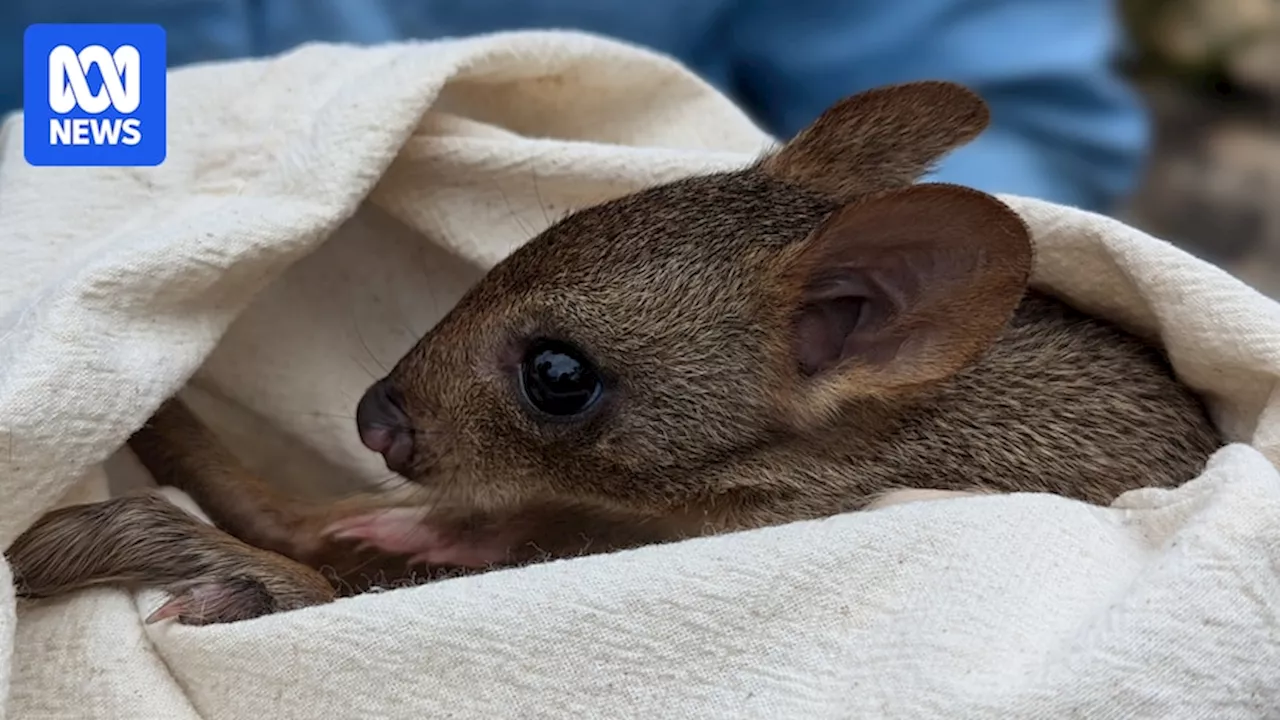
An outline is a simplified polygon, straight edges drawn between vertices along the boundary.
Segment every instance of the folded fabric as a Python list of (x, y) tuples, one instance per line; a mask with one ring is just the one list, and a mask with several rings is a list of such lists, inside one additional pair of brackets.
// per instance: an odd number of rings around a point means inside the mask
[[(1009, 197), (1036, 234), (1036, 284), (1165, 344), (1178, 374), (1205, 397), (1231, 441), (1199, 477), (1180, 489), (1130, 492), (1109, 509), (1032, 493), (931, 502), (374, 593), (323, 606), (224, 626), (143, 625), (161, 595), (104, 588), (39, 602), (15, 601), (7, 567), (0, 565), (0, 682), (5, 717), (202, 718), (428, 717), (789, 718), (1263, 718), (1280, 708), (1280, 400), (1280, 307), (1210, 265), (1114, 220), (1042, 202)], [(731, 103), (670, 59), (578, 33), (516, 33), (453, 41), (366, 48), (315, 44), (273, 59), (198, 66), (170, 73), (168, 159), (158, 168), (33, 168), (23, 161), (20, 116), (9, 119), (0, 141), (0, 539), (6, 545), (53, 504), (97, 496), (136, 480), (138, 468), (122, 444), (164, 399), (190, 383), (190, 401), (241, 456), (285, 487), (336, 492), (386, 475), (352, 430), (355, 401), (489, 266), (564, 213), (658, 182), (748, 164), (772, 142)]]

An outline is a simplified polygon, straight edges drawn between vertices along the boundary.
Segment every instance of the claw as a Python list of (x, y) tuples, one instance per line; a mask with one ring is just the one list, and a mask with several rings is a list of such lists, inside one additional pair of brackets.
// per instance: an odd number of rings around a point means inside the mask
[(232, 622), (258, 617), (275, 611), (275, 601), (260, 583), (244, 578), (223, 581), (206, 581), (196, 582), (171, 590), (172, 598), (148, 615), (144, 622), (151, 624), (167, 619), (176, 619), (180, 624), (197, 625)]
[(143, 623), (148, 624), (153, 624), (159, 621), (180, 616), (184, 611), (184, 603), (177, 598), (172, 598), (164, 604), (147, 616)]

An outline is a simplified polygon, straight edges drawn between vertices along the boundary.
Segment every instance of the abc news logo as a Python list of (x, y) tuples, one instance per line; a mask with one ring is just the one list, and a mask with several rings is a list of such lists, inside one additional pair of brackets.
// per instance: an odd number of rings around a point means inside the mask
[[(59, 45), (49, 52), (49, 107), (54, 113), (65, 115), (77, 109), (96, 116), (111, 108), (124, 116), (135, 112), (141, 104), (141, 59), (137, 47), (123, 44), (112, 53), (100, 45), (88, 45), (78, 53), (68, 45)], [(79, 117), (75, 118), (50, 118), (49, 123), (50, 145), (137, 145), (142, 139), (141, 119), (135, 118)], [(96, 93), (89, 90), (88, 71), (96, 66), (102, 78), (100, 89)]]
[(37, 166), (89, 167), (93, 166), (140, 167), (161, 165), (167, 154), (167, 92), (166, 35), (162, 26), (141, 24), (38, 24), (27, 27), (23, 43), (23, 153), (29, 164)]

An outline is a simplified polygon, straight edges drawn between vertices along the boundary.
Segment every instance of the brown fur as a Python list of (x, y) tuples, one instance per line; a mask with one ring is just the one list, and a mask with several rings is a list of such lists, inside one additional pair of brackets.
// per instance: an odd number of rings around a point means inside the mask
[(191, 625), (248, 618), (325, 602), (335, 596), (331, 583), (314, 570), (239, 541), (201, 522), (164, 498), (149, 494), (121, 497), (102, 502), (61, 508), (43, 516), (9, 548), (5, 555), (15, 570), (15, 580), (20, 596), (45, 597), (92, 585), (117, 584), (162, 587), (174, 596), (154, 617), (175, 617)]
[[(521, 562), (814, 518), (865, 508), (897, 489), (1049, 492), (1100, 504), (1138, 486), (1174, 486), (1196, 475), (1221, 441), (1197, 398), (1177, 381), (1160, 351), (1110, 325), (1027, 288), (1033, 250), (1023, 222), (997, 199), (962, 187), (910, 184), (944, 152), (973, 138), (987, 122), (985, 106), (961, 87), (921, 82), (882, 90), (841, 102), (779, 152), (745, 170), (677, 181), (578, 212), (539, 235), (492, 270), (388, 375), (413, 425), (414, 451), (405, 475), (423, 487), (416, 510), (381, 511), (411, 499), (358, 498), (336, 507), (316, 507), (277, 495), (238, 466), (177, 403), (170, 403), (132, 443), (159, 481), (186, 489), (229, 534), (312, 567), (331, 566), (336, 587), (376, 559), (383, 574), (404, 574), (424, 565)], [(524, 348), (539, 337), (572, 341), (592, 356), (607, 380), (603, 402), (579, 420), (548, 423), (521, 406), (516, 376)], [(50, 572), (46, 586), (75, 587), (68, 560), (36, 563), (33, 551), (9, 555), (26, 579)], [(227, 574), (183, 555), (162, 558), (156, 576)], [(141, 543), (146, 522), (115, 518), (110, 543)], [(226, 535), (207, 551), (243, 560), (240, 544)], [(386, 554), (353, 553), (351, 540), (363, 540)], [(110, 580), (127, 574), (104, 567), (97, 575)], [(263, 575), (275, 566), (250, 560)]]

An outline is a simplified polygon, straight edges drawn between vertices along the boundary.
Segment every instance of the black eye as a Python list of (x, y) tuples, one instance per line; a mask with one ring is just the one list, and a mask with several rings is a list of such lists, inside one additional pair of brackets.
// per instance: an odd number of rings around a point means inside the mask
[(537, 410), (552, 416), (563, 417), (577, 415), (592, 407), (601, 395), (603, 387), (598, 373), (582, 351), (568, 343), (552, 340), (538, 340), (531, 344), (525, 354), (520, 367), (521, 386), (527, 400)]

